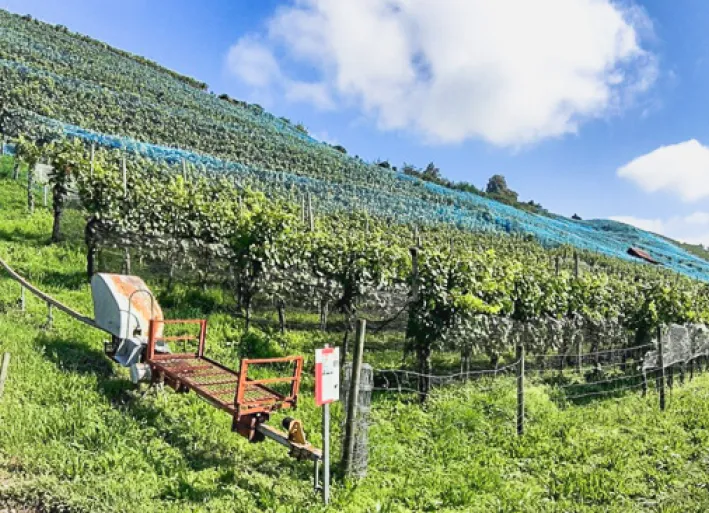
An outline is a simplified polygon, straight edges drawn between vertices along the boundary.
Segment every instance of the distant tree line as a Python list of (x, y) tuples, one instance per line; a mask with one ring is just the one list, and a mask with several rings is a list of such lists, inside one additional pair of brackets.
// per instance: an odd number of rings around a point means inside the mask
[[(452, 189), (470, 193), (489, 198), (529, 212), (546, 215), (548, 211), (540, 204), (532, 200), (525, 202), (519, 202), (518, 193), (508, 187), (505, 177), (500, 174), (495, 174), (490, 178), (484, 191), (465, 181), (455, 182), (442, 176), (440, 168), (431, 162), (423, 169), (404, 162), (401, 171), (405, 174), (411, 176)], [(375, 164), (383, 168), (398, 171), (397, 167), (392, 165), (387, 161), (377, 161)]]

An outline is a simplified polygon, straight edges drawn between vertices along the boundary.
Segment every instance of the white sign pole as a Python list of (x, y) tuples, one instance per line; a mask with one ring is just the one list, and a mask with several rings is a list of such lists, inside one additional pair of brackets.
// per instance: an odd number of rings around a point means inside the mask
[(330, 407), (328, 402), (323, 407), (323, 449), (322, 453), (323, 459), (323, 500), (325, 505), (329, 505), (330, 495), (330, 417)]
[(316, 384), (316, 404), (323, 407), (322, 429), (323, 443), (322, 457), (323, 463), (323, 498), (325, 505), (329, 504), (330, 494), (330, 403), (339, 400), (339, 348), (330, 348), (327, 344), (324, 349), (316, 350), (315, 362)]

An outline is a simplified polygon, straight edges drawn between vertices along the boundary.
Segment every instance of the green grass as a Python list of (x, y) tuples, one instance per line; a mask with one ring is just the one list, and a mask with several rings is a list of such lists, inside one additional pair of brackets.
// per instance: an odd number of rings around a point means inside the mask
[[(684, 512), (709, 510), (709, 376), (701, 376), (670, 394), (668, 411), (661, 414), (653, 391), (645, 398), (632, 394), (571, 407), (553, 399), (559, 395), (547, 386), (532, 381), (527, 389), (527, 433), (520, 439), (515, 434), (515, 387), (510, 379), (448, 388), (437, 392), (425, 406), (391, 395), (375, 395), (371, 419), (369, 476), (359, 483), (334, 482), (332, 511), (362, 512), (437, 511), (483, 512), (498, 511)], [(102, 356), (102, 335), (55, 312), (55, 329), (43, 331), (47, 308), (29, 295), (27, 312), (17, 310), (19, 287), (5, 276), (0, 276), (0, 351), (13, 353), (10, 374), (0, 406), (0, 499), (49, 509), (98, 512), (271, 511), (323, 511), (319, 498), (311, 489), (311, 466), (290, 459), (283, 448), (273, 443), (251, 444), (230, 431), (230, 418), (190, 394), (141, 394), (127, 381), (127, 373)], [(34, 215), (26, 215), (23, 185), (0, 178), (0, 255), (42, 288), (81, 311), (91, 314), (90, 290), (83, 280), (82, 218), (73, 210), (67, 216), (67, 241), (55, 246), (47, 244), (52, 221), (48, 210), (39, 207)], [(209, 349), (217, 359), (234, 365), (241, 354), (304, 353), (311, 373), (313, 347), (338, 341), (340, 334), (293, 330), (282, 336), (268, 329), (242, 339), (241, 321), (228, 314), (229, 297), (214, 289), (200, 294), (180, 286), (170, 295), (153, 283), (170, 317), (210, 312)], [(400, 339), (388, 332), (368, 338), (367, 360), (389, 366), (401, 360)], [(319, 446), (320, 413), (312, 401), (312, 379), (307, 379), (299, 413), (313, 441)], [(334, 406), (333, 440), (340, 439), (341, 405)], [(304, 324), (316, 322), (311, 313), (293, 312), (288, 319)], [(274, 318), (271, 312), (259, 312), (259, 319)], [(3, 160), (0, 175), (6, 172), (9, 160)]]

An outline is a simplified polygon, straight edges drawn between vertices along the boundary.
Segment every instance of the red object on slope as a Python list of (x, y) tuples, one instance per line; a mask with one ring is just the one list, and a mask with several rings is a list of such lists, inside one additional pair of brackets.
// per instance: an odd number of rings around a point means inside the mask
[(650, 254), (645, 251), (634, 247), (632, 247), (627, 250), (628, 254), (632, 256), (646, 261), (652, 264), (657, 265), (661, 263), (651, 257)]

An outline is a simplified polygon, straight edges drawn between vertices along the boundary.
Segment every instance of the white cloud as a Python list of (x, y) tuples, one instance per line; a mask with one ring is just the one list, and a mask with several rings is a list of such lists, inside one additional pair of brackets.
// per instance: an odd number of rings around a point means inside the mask
[(261, 87), (270, 86), (273, 82), (281, 79), (281, 72), (280, 67), (270, 49), (252, 36), (246, 36), (231, 47), (227, 55), (227, 67), (230, 72), (246, 84), (253, 87)]
[(285, 95), (288, 100), (296, 102), (300, 101), (310, 103), (320, 110), (330, 110), (334, 108), (334, 103), (329, 91), (323, 83), (312, 83), (286, 80), (285, 83)]
[[(516, 146), (575, 132), (584, 120), (606, 116), (630, 105), (638, 94), (650, 88), (657, 76), (656, 58), (642, 47), (641, 37), (652, 33), (652, 24), (639, 7), (623, 7), (611, 0), (339, 0), (295, 0), (276, 11), (262, 37), (268, 49), (279, 49), (280, 69), (305, 70), (310, 74), (308, 82), (294, 77), (275, 85), (284, 88), (292, 100), (310, 101), (320, 108), (338, 105), (355, 106), (374, 118), (382, 129), (411, 129), (431, 141), (453, 143), (476, 137), (501, 146)], [(247, 75), (247, 85), (255, 81), (241, 70), (255, 61), (253, 57), (239, 52), (229, 63), (238, 76)], [(253, 42), (255, 36), (248, 35), (234, 47), (243, 48), (242, 41)], [(280, 79), (277, 74), (271, 74), (273, 84)]]
[(637, 227), (641, 229), (669, 237), (684, 242), (695, 244), (709, 245), (709, 213), (698, 211), (686, 216), (675, 216), (668, 219), (654, 219), (640, 218), (632, 216), (619, 216), (611, 217), (610, 219)]
[(690, 202), (709, 197), (709, 148), (693, 139), (682, 143), (661, 147), (649, 153), (636, 158), (624, 166), (618, 169), (618, 176), (629, 179), (646, 192), (653, 192), (664, 191), (676, 194), (684, 201)]

